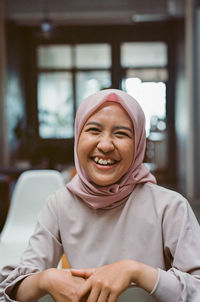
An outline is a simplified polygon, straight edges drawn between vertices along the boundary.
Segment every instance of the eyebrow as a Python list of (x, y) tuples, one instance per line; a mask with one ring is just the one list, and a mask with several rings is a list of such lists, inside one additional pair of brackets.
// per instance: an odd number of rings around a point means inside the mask
[[(128, 131), (132, 133), (133, 135), (133, 129), (130, 128), (122, 125), (119, 125), (114, 127), (115, 130), (119, 130), (123, 129)], [(86, 123), (86, 126), (91, 125), (95, 125), (101, 128), (102, 128), (102, 125), (100, 123), (93, 121)]]
[(100, 123), (91, 121), (91, 122), (86, 123), (85, 127), (86, 126), (91, 125), (95, 125), (102, 128), (102, 125)]

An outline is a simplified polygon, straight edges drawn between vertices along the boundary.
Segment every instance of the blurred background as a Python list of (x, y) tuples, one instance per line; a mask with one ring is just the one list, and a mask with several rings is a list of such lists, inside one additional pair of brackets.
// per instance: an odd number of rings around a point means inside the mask
[(200, 0), (194, 0), (84, 0), (37, 0), (33, 1), (21, 0), (0, 0), (0, 217), (0, 226), (4, 223), (14, 183), (22, 172), (31, 169), (55, 169), (65, 173), (73, 173), (73, 157), (74, 117), (78, 106), (85, 97), (101, 89), (116, 88), (125, 90), (139, 101), (146, 115), (147, 148), (145, 158), (145, 162), (157, 178), (159, 184), (177, 190), (189, 199), (198, 217), (200, 205), (200, 74)]

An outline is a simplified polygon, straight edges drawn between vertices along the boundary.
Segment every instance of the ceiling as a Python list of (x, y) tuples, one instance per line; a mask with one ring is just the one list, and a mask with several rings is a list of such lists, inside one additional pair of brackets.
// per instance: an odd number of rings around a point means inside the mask
[(4, 0), (5, 12), (5, 16), (6, 20), (10, 20), (20, 24), (31, 25), (37, 25), (42, 19), (47, 18), (52, 20), (56, 24), (79, 25), (117, 24), (131, 24), (135, 22), (156, 21), (181, 18), (184, 17), (184, 0), (106, 0), (36, 0), (32, 1), (28, 0)]

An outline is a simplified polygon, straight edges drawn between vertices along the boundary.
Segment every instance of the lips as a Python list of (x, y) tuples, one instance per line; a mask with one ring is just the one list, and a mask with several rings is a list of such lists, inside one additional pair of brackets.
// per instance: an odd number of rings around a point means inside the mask
[(100, 165), (105, 166), (111, 166), (117, 163), (117, 161), (109, 158), (107, 159), (105, 159), (97, 156), (92, 158), (94, 162)]

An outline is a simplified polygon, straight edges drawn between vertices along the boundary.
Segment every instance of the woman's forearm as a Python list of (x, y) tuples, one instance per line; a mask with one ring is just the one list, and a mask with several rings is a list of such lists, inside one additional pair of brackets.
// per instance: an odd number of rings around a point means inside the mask
[(78, 294), (78, 290), (83, 283), (85, 283), (85, 279), (80, 277), (76, 277), (72, 276), (71, 272), (55, 268), (51, 268), (36, 274), (30, 275), (22, 280), (22, 281), (18, 283), (11, 294), (12, 299), (22, 302), (32, 302), (42, 297), (47, 294), (50, 294), (55, 301), (65, 302), (68, 301), (73, 301), (77, 300)]
[(43, 273), (42, 271), (41, 273), (33, 274), (28, 276), (21, 281), (17, 284), (16, 285), (11, 294), (11, 298), (14, 300), (26, 302), (31, 302), (36, 300), (40, 298), (46, 294), (47, 292), (43, 289), (41, 287), (41, 276)]

